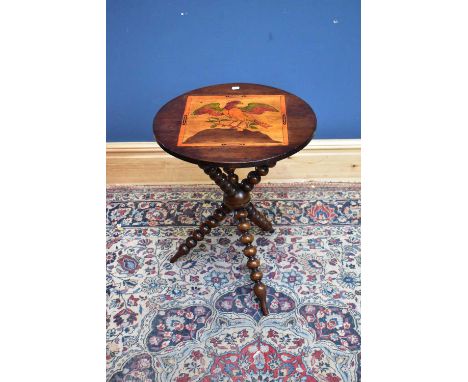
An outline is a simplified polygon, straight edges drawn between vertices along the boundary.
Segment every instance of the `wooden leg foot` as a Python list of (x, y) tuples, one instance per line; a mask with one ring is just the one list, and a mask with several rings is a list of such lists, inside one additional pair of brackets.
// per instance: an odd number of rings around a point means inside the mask
[(273, 233), (274, 229), (270, 220), (262, 213), (255, 208), (251, 202), (247, 207), (248, 215), (249, 219), (256, 225), (264, 231), (271, 233)]
[(213, 215), (209, 216), (200, 226), (198, 229), (194, 230), (191, 234), (179, 247), (175, 255), (173, 255), (169, 261), (173, 263), (183, 256), (188, 254), (192, 248), (196, 246), (199, 241), (203, 240), (204, 236), (210, 233), (212, 228), (217, 226), (225, 219), (227, 214), (230, 210), (224, 203), (221, 207), (216, 209)]
[(269, 313), (266, 301), (267, 289), (266, 285), (260, 282), (259, 282), (254, 285), (254, 292), (258, 299), (259, 299), (260, 307), (264, 316), (270, 315), (269, 314)]
[(169, 261), (171, 262), (169, 263), (174, 263), (176, 261), (182, 256), (184, 255), (182, 254), (178, 251), (176, 254), (171, 257)]
[(261, 282), (263, 274), (259, 269), (260, 263), (260, 259), (256, 257), (257, 248), (251, 244), (254, 239), (253, 235), (249, 231), (252, 225), (247, 221), (248, 213), (246, 208), (242, 208), (235, 211), (235, 217), (239, 220), (238, 228), (241, 233), (240, 242), (246, 246), (243, 251), (244, 255), (248, 258), (247, 265), (251, 272), (250, 277), (255, 284), (253, 289), (255, 294), (259, 300), (262, 312), (265, 316), (269, 314), (266, 301), (267, 287)]

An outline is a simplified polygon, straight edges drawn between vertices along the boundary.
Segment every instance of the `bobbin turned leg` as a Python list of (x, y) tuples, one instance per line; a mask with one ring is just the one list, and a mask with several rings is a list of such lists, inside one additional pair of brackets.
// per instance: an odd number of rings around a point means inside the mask
[(239, 185), (245, 192), (249, 192), (253, 190), (254, 186), (261, 182), (261, 180), (262, 176), (266, 176), (269, 172), (269, 168), (273, 168), (276, 164), (277, 163), (269, 163), (271, 164), (261, 166), (257, 166), (254, 171), (250, 171), (245, 179), (242, 180)]
[(223, 203), (221, 207), (216, 209), (213, 215), (210, 216), (202, 223), (198, 229), (194, 230), (188, 238), (179, 246), (178, 250), (174, 256), (170, 260), (171, 263), (173, 263), (182, 256), (187, 255), (191, 249), (195, 247), (199, 241), (203, 240), (204, 236), (210, 233), (211, 229), (215, 227), (226, 218), (226, 214), (231, 210)]
[(246, 257), (248, 257), (247, 266), (251, 270), (250, 278), (255, 284), (253, 289), (255, 294), (259, 300), (260, 305), (263, 315), (267, 316), (269, 313), (266, 301), (267, 289), (266, 285), (261, 282), (262, 276), (262, 272), (258, 269), (260, 265), (260, 261), (256, 256), (256, 247), (251, 244), (254, 238), (252, 234), (248, 232), (251, 227), (250, 223), (247, 221), (248, 211), (244, 208), (242, 208), (235, 211), (235, 218), (239, 220), (238, 228), (242, 234), (240, 240), (245, 246), (243, 252)]
[(236, 186), (238, 185), (239, 179), (238, 175), (236, 174), (235, 173), (236, 168), (225, 168), (223, 169), (227, 176), (228, 181), (232, 184)]
[(262, 213), (255, 208), (251, 202), (247, 207), (248, 215), (248, 217), (252, 222), (263, 230), (268, 232), (273, 233), (274, 231), (271, 221)]

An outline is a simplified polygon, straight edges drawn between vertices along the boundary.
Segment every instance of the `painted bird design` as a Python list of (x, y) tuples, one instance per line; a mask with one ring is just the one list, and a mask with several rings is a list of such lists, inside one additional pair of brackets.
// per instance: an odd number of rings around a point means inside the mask
[(278, 112), (278, 110), (270, 105), (262, 103), (250, 103), (246, 106), (240, 107), (241, 101), (236, 100), (225, 103), (227, 104), (222, 108), (220, 107), (220, 103), (212, 103), (204, 105), (193, 111), (192, 115), (199, 115), (208, 114), (216, 119), (208, 120), (220, 126), (234, 128), (238, 131), (242, 131), (246, 129), (268, 129), (271, 125), (261, 121), (254, 116), (262, 114), (265, 112)]

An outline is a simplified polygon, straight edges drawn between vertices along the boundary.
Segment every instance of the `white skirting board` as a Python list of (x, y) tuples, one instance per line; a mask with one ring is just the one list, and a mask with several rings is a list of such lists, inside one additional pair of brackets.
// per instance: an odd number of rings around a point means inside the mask
[[(131, 184), (140, 185), (163, 184), (213, 184), (211, 180), (198, 166), (173, 157), (162, 150), (155, 142), (117, 142), (115, 143), (107, 143), (106, 153), (107, 171), (107, 184)], [(262, 178), (262, 183), (287, 182), (325, 181), (339, 181), (360, 182), (361, 158), (361, 143), (359, 139), (322, 140), (317, 138), (301, 151), (289, 158), (279, 161), (266, 177)], [(252, 169), (240, 169), (236, 171), (241, 179)]]

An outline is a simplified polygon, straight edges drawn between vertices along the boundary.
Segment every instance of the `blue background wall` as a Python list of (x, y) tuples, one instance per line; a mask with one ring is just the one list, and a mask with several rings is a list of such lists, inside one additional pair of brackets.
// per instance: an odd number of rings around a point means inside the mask
[(360, 0), (197, 0), (107, 0), (107, 141), (152, 141), (152, 119), (157, 110), (170, 99), (188, 90), (208, 85), (229, 82), (255, 82), (281, 88), (296, 94), (308, 102), (316, 112), (318, 119), (316, 138), (360, 138)]

